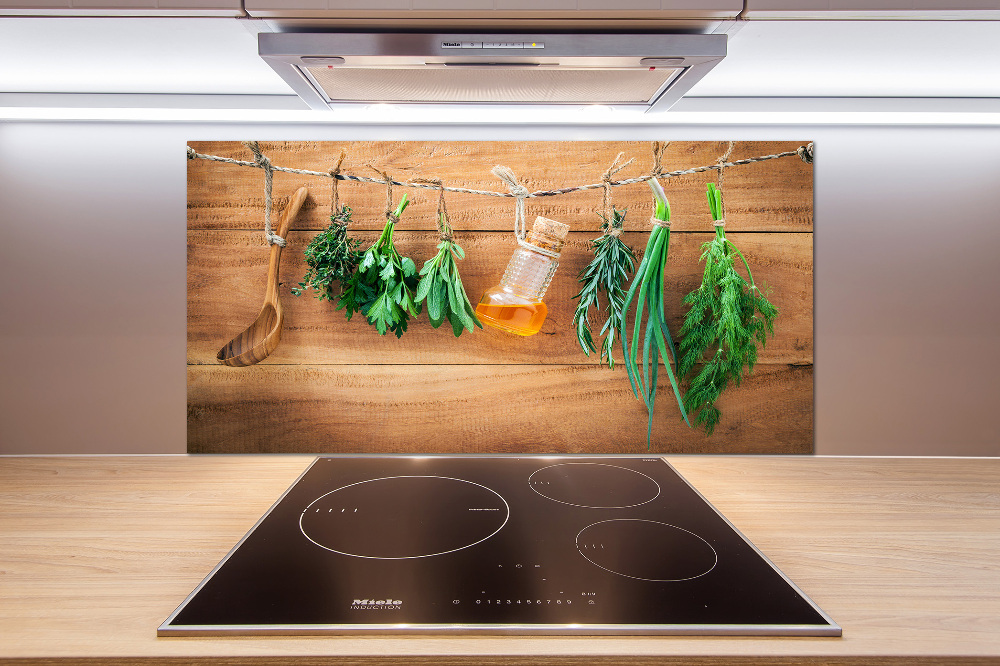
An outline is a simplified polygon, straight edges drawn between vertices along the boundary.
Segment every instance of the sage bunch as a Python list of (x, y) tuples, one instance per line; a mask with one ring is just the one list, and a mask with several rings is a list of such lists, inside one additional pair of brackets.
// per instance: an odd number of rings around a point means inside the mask
[[(439, 328), (446, 320), (450, 322), (455, 336), (459, 337), (464, 330), (472, 331), (477, 325), (481, 330), (482, 326), (468, 297), (460, 276), (457, 263), (465, 257), (464, 250), (453, 241), (450, 234), (443, 234), (441, 242), (437, 245), (438, 253), (424, 264), (420, 272), (421, 278), (416, 291), (416, 302), (419, 306), (426, 302), (428, 315), (433, 328)], [(446, 223), (444, 213), (439, 213), (439, 226), (444, 227)]]
[[(706, 434), (711, 435), (722, 416), (716, 404), (719, 396), (730, 384), (739, 385), (744, 375), (751, 373), (758, 357), (758, 344), (763, 349), (768, 335), (773, 335), (773, 323), (778, 311), (754, 282), (749, 264), (741, 251), (726, 237), (723, 224), (716, 223), (716, 237), (703, 245), (701, 259), (705, 264), (702, 284), (682, 300), (690, 307), (681, 330), (680, 355), (678, 375), (684, 377), (693, 374), (684, 395), (684, 405), (689, 413), (696, 413), (695, 423), (704, 427)], [(722, 192), (710, 182), (706, 193), (714, 221), (722, 221)], [(747, 280), (736, 269), (737, 256), (746, 269)], [(694, 373), (699, 362), (703, 364), (700, 370)]]

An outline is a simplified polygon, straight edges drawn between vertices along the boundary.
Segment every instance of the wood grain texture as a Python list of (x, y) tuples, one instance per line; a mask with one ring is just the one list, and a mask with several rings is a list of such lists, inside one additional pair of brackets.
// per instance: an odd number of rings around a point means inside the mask
[[(270, 370), (230, 375), (216, 368), (218, 347), (241, 331), (256, 314), (266, 275), (267, 247), (263, 238), (263, 171), (202, 160), (188, 160), (188, 445), (191, 452), (340, 451), (632, 451), (645, 447), (646, 410), (632, 396), (624, 373), (608, 373), (579, 349), (572, 324), (579, 273), (593, 257), (589, 242), (600, 234), (601, 189), (527, 200), (528, 220), (539, 214), (570, 224), (572, 230), (545, 300), (550, 312), (540, 333), (524, 339), (487, 328), (455, 338), (447, 326), (433, 330), (424, 314), (411, 322), (402, 339), (379, 335), (358, 314), (349, 323), (331, 302), (289, 294), (307, 270), (301, 252), (330, 219), (330, 179), (278, 172), (274, 175), (275, 210), (283, 210), (291, 193), (305, 183), (311, 188), (281, 256), (282, 342), (261, 365)], [(771, 299), (780, 311), (775, 334), (761, 353), (755, 375), (723, 398), (724, 423), (711, 438), (672, 423), (677, 410), (668, 386), (662, 387), (653, 442), (656, 451), (802, 453), (812, 451), (813, 274), (812, 167), (794, 156), (726, 169), (727, 234), (750, 259), (757, 282), (772, 286)], [(345, 149), (344, 173), (378, 177), (368, 164), (387, 171), (394, 179), (439, 178), (447, 185), (503, 192), (506, 186), (489, 172), (495, 164), (508, 164), (530, 191), (596, 183), (620, 151), (637, 160), (616, 175), (621, 179), (642, 175), (651, 168), (651, 142), (264, 142), (261, 147), (275, 165), (325, 172)], [(513, 199), (448, 193), (450, 219), (467, 257), (459, 267), (472, 302), (499, 281), (513, 251)], [(679, 331), (685, 309), (680, 300), (701, 282), (700, 246), (713, 236), (703, 184), (718, 177), (712, 172), (663, 180), (674, 211), (666, 302), (671, 330)], [(412, 199), (394, 236), (399, 250), (420, 266), (436, 252), (436, 191), (406, 188)], [(355, 210), (350, 233), (370, 246), (384, 225), (385, 189), (382, 185), (340, 182), (340, 198)], [(625, 239), (640, 255), (647, 239), (653, 200), (646, 184), (614, 188), (612, 202), (628, 209)], [(713, 164), (725, 150), (726, 142), (675, 142), (669, 146), (662, 165), (667, 171)], [(796, 148), (804, 142), (737, 142), (731, 159), (778, 153)], [(249, 150), (237, 142), (195, 142), (190, 145), (199, 152), (248, 160)], [(599, 332), (605, 318), (595, 311), (591, 329)]]
[[(223, 451), (240, 453), (287, 452), (377, 453), (407, 452), (639, 453), (646, 451), (647, 414), (644, 404), (633, 396), (625, 373), (592, 366), (462, 365), (281, 366), (263, 364), (240, 370), (216, 366), (188, 366), (188, 452), (196, 453)], [(724, 415), (712, 438), (683, 424), (666, 379), (658, 386), (662, 399), (654, 415), (653, 452), (724, 452), (810, 453), (812, 449), (812, 367), (760, 365), (752, 379), (725, 393), (718, 404)]]
[[(549, 313), (540, 334), (522, 339), (484, 328), (455, 338), (448, 325), (433, 330), (424, 314), (412, 321), (402, 339), (380, 335), (358, 314), (349, 323), (330, 301), (319, 301), (310, 291), (297, 298), (290, 293), (306, 272), (301, 252), (315, 233), (293, 231), (282, 257), (280, 294), (285, 314), (283, 342), (264, 363), (353, 364), (386, 363), (590, 363), (577, 344), (573, 320), (580, 285), (576, 277), (593, 257), (588, 245), (595, 233), (572, 233), (560, 261), (560, 265), (545, 298)], [(255, 316), (264, 284), (268, 251), (262, 240), (262, 232), (191, 231), (188, 235), (188, 364), (215, 364), (219, 344), (238, 332)], [(774, 287), (770, 297), (781, 313), (776, 323), (776, 332), (760, 355), (760, 363), (812, 363), (813, 350), (813, 234), (727, 233), (752, 263), (755, 279)], [(458, 268), (473, 304), (501, 278), (515, 246), (508, 236), (480, 232), (455, 236), (467, 255)], [(672, 233), (666, 280), (672, 286), (665, 296), (671, 330), (678, 331), (686, 308), (680, 299), (700, 284), (703, 265), (699, 261), (702, 243), (712, 239), (712, 233)], [(419, 267), (436, 252), (437, 233), (398, 231), (396, 243), (401, 253), (414, 259)], [(627, 233), (623, 236), (641, 257), (648, 233)], [(606, 319), (595, 311), (592, 328), (598, 334)], [(378, 237), (374, 231), (354, 234), (369, 244)]]
[(0, 664), (112, 663), (149, 664), (553, 664), (992, 664), (1000, 662), (1000, 579), (997, 575), (1000, 529), (1000, 459), (914, 459), (680, 456), (668, 460), (769, 558), (844, 628), (843, 638), (446, 637), (230, 638), (156, 638), (156, 628), (310, 463), (311, 456), (166, 456), (158, 457), (0, 458)]

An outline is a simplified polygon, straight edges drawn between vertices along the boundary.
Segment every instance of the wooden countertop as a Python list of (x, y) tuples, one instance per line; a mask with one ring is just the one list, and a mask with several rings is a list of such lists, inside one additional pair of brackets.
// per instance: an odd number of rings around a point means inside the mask
[(1000, 663), (1000, 459), (671, 456), (670, 462), (844, 629), (842, 638), (634, 637), (318, 637), (158, 638), (155, 631), (161, 623), (311, 462), (308, 455), (225, 456), (77, 457), (0, 457), (0, 661), (19, 663), (212, 663), (493, 664), (694, 663), (699, 664)]

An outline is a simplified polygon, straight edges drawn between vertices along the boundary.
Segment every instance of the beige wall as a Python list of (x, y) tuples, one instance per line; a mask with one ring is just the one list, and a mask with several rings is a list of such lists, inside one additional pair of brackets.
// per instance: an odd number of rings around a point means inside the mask
[(0, 123), (0, 277), (4, 286), (0, 294), (0, 453), (183, 453), (185, 449), (185, 142), (200, 139), (418, 140), (541, 139), (738, 139), (797, 140), (805, 136), (816, 140), (815, 191), (816, 452), (820, 454), (937, 455), (1000, 455), (1000, 426), (993, 404), (1000, 393), (1000, 356), (995, 351), (1000, 321), (1000, 262), (995, 251), (1000, 241), (1000, 129), (967, 127), (609, 127), (358, 127), (68, 123)]

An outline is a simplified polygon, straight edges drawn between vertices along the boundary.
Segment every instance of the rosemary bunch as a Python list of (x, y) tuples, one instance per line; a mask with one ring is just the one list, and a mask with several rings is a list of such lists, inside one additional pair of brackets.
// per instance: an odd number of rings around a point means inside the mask
[(304, 250), (305, 261), (309, 269), (298, 286), (291, 289), (291, 293), (298, 296), (311, 288), (318, 299), (332, 301), (336, 291), (335, 284), (343, 285), (353, 274), (363, 255), (356, 249), (360, 244), (359, 240), (347, 237), (347, 226), (351, 219), (352, 212), (350, 207), (343, 205), (337, 214), (330, 217), (331, 223), (328, 228), (313, 238)]
[(389, 217), (381, 235), (364, 253), (356, 271), (344, 286), (337, 308), (344, 309), (348, 320), (359, 310), (382, 336), (390, 330), (399, 338), (406, 330), (409, 317), (419, 315), (420, 307), (414, 300), (414, 290), (417, 286), (416, 267), (412, 259), (400, 255), (394, 246), (393, 237), (395, 222), (408, 205), (408, 197), (405, 193), (393, 215)]
[[(715, 402), (731, 381), (738, 386), (745, 370), (749, 375), (757, 361), (757, 345), (764, 346), (768, 334), (773, 335), (773, 321), (778, 312), (754, 282), (748, 262), (742, 253), (726, 236), (722, 224), (716, 224), (716, 237), (704, 244), (701, 259), (705, 264), (702, 285), (683, 298), (684, 303), (690, 306), (681, 329), (679, 376), (686, 378), (700, 361), (705, 363), (700, 371), (691, 378), (684, 396), (685, 408), (692, 413), (697, 412), (695, 423), (703, 426), (710, 436), (722, 415)], [(710, 182), (707, 194), (713, 219), (717, 221), (722, 219), (721, 191)], [(747, 270), (747, 281), (736, 270), (735, 259), (738, 255)], [(713, 346), (715, 350), (705, 362), (704, 356)]]
[[(472, 331), (475, 326), (483, 328), (469, 300), (460, 276), (456, 261), (464, 259), (465, 255), (464, 250), (447, 235), (437, 246), (438, 253), (431, 259), (426, 262), (420, 271), (421, 278), (416, 293), (415, 302), (419, 305), (426, 301), (428, 315), (432, 326), (437, 329), (446, 320), (450, 322), (455, 336), (459, 337), (464, 330)], [(445, 224), (444, 213), (440, 213), (441, 225)]]
[[(627, 312), (632, 302), (637, 301), (630, 346), (626, 318), (622, 319), (621, 336), (625, 364), (634, 395), (645, 403), (648, 411), (647, 448), (651, 447), (651, 429), (657, 385), (659, 363), (662, 358), (683, 419), (690, 425), (671, 362), (676, 363), (676, 353), (665, 319), (663, 298), (664, 290), (664, 269), (668, 254), (670, 230), (668, 226), (654, 225), (641, 262), (636, 272), (625, 300), (623, 311)], [(655, 220), (670, 221), (669, 203), (658, 181), (653, 178), (647, 181), (653, 191), (656, 201)], [(640, 337), (642, 337), (642, 370), (640, 374), (638, 357)], [(643, 320), (645, 331), (642, 335)]]
[(591, 242), (595, 257), (580, 273), (578, 281), (584, 285), (574, 299), (580, 298), (573, 319), (579, 345), (587, 356), (597, 352), (590, 328), (589, 313), (591, 306), (600, 309), (599, 292), (604, 291), (607, 297), (607, 319), (600, 333), (603, 338), (600, 355), (600, 362), (607, 361), (610, 369), (615, 368), (612, 353), (616, 332), (622, 328), (626, 311), (625, 306), (626, 291), (624, 287), (635, 266), (636, 256), (633, 250), (621, 240), (620, 235), (626, 211), (612, 208), (612, 220), (601, 215), (603, 221), (601, 229), (605, 234)]

